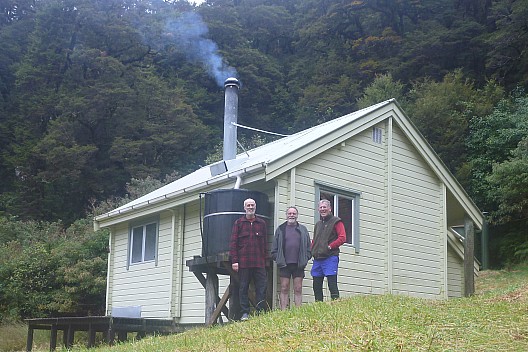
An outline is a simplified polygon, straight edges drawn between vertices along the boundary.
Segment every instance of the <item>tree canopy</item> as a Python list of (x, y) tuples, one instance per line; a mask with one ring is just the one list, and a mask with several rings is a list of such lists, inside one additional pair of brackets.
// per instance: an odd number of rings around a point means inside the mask
[[(397, 97), (439, 154), (456, 175), (466, 162), (465, 138), (473, 114), (483, 116), (481, 104), (488, 106), (498, 99), (496, 95), (479, 98), (491, 80), (507, 91), (526, 84), (526, 30), (522, 25), (526, 10), (521, 1), (461, 1), (440, 4), (434, 1), (266, 1), (262, 0), (206, 1), (198, 6), (182, 1), (107, 0), (42, 0), (23, 2), (3, 2), (0, 35), (4, 49), (0, 54), (0, 139), (1, 211), (27, 219), (72, 222), (86, 214), (90, 200), (102, 201), (113, 196), (123, 196), (126, 183), (133, 178), (160, 178), (175, 171), (185, 175), (202, 163), (220, 142), (223, 111), (222, 81), (232, 74), (241, 80), (240, 123), (288, 134), (343, 115), (388, 94)], [(376, 95), (369, 85), (377, 80), (377, 90), (381, 89), (381, 77), (400, 83), (392, 89), (385, 83), (385, 93)], [(252, 132), (240, 131), (248, 141), (254, 137)], [(365, 89), (371, 89), (368, 100), (364, 95)]]

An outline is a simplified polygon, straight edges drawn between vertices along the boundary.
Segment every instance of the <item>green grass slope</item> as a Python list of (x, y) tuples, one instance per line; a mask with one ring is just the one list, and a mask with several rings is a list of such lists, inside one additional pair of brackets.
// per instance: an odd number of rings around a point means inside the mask
[(394, 295), (374, 296), (357, 296), (330, 302), (307, 304), (299, 308), (286, 311), (274, 311), (248, 321), (216, 326), (211, 328), (199, 328), (175, 335), (148, 338), (111, 347), (102, 347), (95, 349), (76, 348), (75, 351), (110, 352), (198, 351), (421, 351), (528, 351), (528, 266), (522, 266), (510, 271), (492, 271), (482, 272), (476, 282), (476, 293), (473, 297), (445, 300), (426, 300)]

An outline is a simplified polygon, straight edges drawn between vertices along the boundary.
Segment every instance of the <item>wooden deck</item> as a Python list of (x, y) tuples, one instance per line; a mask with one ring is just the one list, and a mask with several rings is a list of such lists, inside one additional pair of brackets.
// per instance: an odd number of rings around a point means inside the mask
[(26, 351), (31, 351), (33, 346), (33, 334), (34, 330), (50, 330), (50, 351), (56, 350), (57, 344), (57, 335), (58, 331), (63, 331), (63, 345), (67, 348), (71, 348), (74, 341), (74, 335), (76, 331), (84, 331), (88, 332), (87, 348), (94, 347), (97, 332), (102, 333), (104, 341), (111, 345), (114, 343), (117, 334), (118, 341), (125, 341), (129, 332), (136, 332), (138, 337), (142, 337), (148, 334), (165, 334), (179, 332), (185, 330), (180, 326), (176, 324), (171, 320), (159, 319), (133, 318), (129, 318), (106, 316), (90, 316), (88, 317), (75, 317), (41, 318), (27, 319), (25, 320), (28, 325), (28, 330)]

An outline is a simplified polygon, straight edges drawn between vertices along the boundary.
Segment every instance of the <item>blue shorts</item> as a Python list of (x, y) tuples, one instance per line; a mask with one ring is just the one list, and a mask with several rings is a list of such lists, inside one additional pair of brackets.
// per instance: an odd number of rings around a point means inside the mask
[(337, 275), (338, 270), (339, 256), (332, 256), (327, 258), (321, 259), (314, 259), (313, 264), (311, 269), (311, 273), (312, 277), (319, 277)]

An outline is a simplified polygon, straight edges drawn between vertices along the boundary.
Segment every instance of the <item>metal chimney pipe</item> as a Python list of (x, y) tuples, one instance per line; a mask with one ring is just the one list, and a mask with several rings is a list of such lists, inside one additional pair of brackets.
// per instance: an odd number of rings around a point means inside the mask
[(223, 160), (231, 160), (236, 158), (237, 148), (237, 127), (232, 123), (237, 123), (238, 113), (238, 92), (240, 85), (238, 79), (233, 77), (226, 79), (224, 84), (225, 90), (224, 126), (223, 155)]

